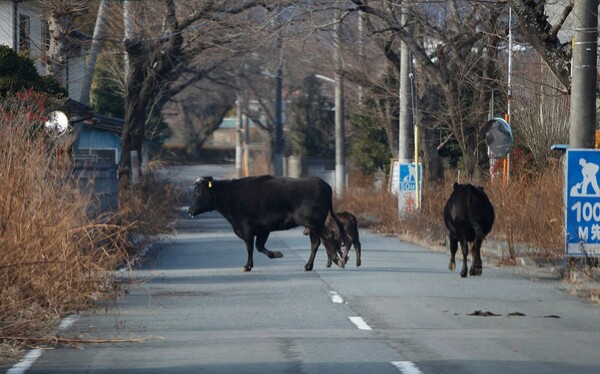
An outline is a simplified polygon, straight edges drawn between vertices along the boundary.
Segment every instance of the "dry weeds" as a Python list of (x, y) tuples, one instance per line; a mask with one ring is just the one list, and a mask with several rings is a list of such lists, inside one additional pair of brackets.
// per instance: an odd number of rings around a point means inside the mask
[(118, 265), (127, 264), (144, 243), (140, 238), (147, 240), (166, 230), (170, 221), (169, 190), (162, 187), (160, 195), (143, 184), (145, 190), (133, 192), (121, 203), (121, 211), (91, 219), (85, 215), (90, 198), (81, 194), (76, 180), (71, 177), (71, 164), (67, 156), (57, 157), (54, 144), (31, 118), (16, 111), (7, 111), (6, 106), (0, 116), (0, 362), (9, 358), (34, 341), (35, 337), (46, 336), (55, 322), (63, 315), (91, 307), (98, 300), (115, 294), (116, 283), (111, 281), (111, 273)]

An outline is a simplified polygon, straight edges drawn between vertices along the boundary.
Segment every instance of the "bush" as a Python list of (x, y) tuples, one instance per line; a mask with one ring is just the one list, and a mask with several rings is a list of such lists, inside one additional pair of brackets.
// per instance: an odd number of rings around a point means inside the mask
[(40, 77), (33, 63), (29, 58), (18, 55), (13, 49), (5, 45), (0, 45), (0, 96), (4, 97), (8, 94), (31, 88), (36, 90), (45, 92), (52, 96), (59, 97), (66, 96), (67, 92), (52, 76)]

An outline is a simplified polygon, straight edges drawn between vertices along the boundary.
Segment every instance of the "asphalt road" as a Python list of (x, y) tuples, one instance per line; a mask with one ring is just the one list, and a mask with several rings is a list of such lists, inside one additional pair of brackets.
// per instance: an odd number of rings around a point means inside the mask
[[(483, 276), (463, 279), (447, 270), (448, 255), (362, 230), (363, 266), (355, 268), (353, 255), (346, 269), (325, 268), (326, 257), (323, 249), (318, 253), (313, 272), (302, 271), (309, 254), (309, 241), (300, 228), (271, 235), (266, 247), (283, 251), (284, 258), (272, 259), (255, 252), (255, 266), (249, 274), (240, 271), (246, 260), (245, 245), (233, 233), (227, 222), (215, 213), (209, 213), (192, 220), (185, 218), (185, 206), (181, 208), (178, 234), (153, 247), (151, 256), (137, 272), (120, 274), (122, 278), (133, 281), (128, 294), (94, 311), (83, 312), (62, 329), (61, 336), (113, 340), (105, 343), (85, 344), (42, 351), (26, 373), (454, 373), (586, 373), (600, 373), (600, 308), (562, 291), (563, 284), (556, 280), (529, 280), (510, 268), (496, 268), (484, 260)], [(209, 169), (185, 167), (163, 175), (190, 187), (196, 177), (201, 175), (226, 176), (232, 169), (215, 167)]]

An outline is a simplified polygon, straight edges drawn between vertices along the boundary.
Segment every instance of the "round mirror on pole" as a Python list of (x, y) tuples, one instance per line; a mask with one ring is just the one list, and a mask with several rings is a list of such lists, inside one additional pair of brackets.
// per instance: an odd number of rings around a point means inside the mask
[(506, 156), (510, 151), (512, 149), (514, 140), (512, 131), (510, 126), (503, 118), (493, 118), (487, 122), (485, 128), (487, 129), (486, 134), (486, 141), (491, 153), (496, 157), (501, 158)]
[(50, 113), (49, 112), (47, 121), (44, 123), (44, 127), (47, 133), (50, 137), (56, 138), (61, 136), (67, 132), (69, 124), (69, 121), (65, 113), (58, 111), (54, 111)]

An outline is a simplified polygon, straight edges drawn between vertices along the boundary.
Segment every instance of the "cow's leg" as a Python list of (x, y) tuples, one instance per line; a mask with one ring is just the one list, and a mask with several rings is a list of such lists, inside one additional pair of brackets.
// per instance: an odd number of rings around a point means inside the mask
[[(312, 230), (309, 230), (309, 234), (311, 245), (311, 252), (309, 258), (304, 267), (305, 271), (311, 271), (313, 270), (314, 262), (318, 248), (320, 244), (320, 239), (318, 235)], [(331, 261), (328, 255), (328, 267), (331, 266)]]
[(464, 238), (460, 243), (463, 256), (463, 264), (462, 269), (460, 274), (462, 278), (467, 277), (467, 273), (468, 251), (468, 243)]
[(361, 264), (361, 245), (360, 241), (356, 238), (354, 238), (353, 246), (354, 246), (356, 254), (356, 265), (358, 268)]
[(252, 236), (249, 238), (244, 239), (247, 249), (248, 257), (246, 265), (242, 268), (242, 271), (248, 272), (252, 270), (253, 264), (253, 260), (254, 240), (254, 236)]
[(473, 263), (471, 266), (470, 271), (470, 275), (475, 276), (480, 276), (482, 273), (482, 262), (480, 252), (482, 241), (482, 239), (478, 238), (477, 237), (472, 247), (472, 251)]
[(449, 236), (450, 244), (450, 253), (451, 251), (450, 261), (448, 265), (448, 269), (451, 271), (454, 271), (456, 267), (455, 260), (455, 256), (458, 249), (458, 240), (454, 238), (450, 237)]
[(270, 258), (279, 258), (283, 257), (283, 253), (279, 251), (271, 251), (267, 249), (266, 249), (265, 245), (270, 233), (271, 232), (259, 232), (261, 233), (257, 233), (256, 242), (256, 249)]

